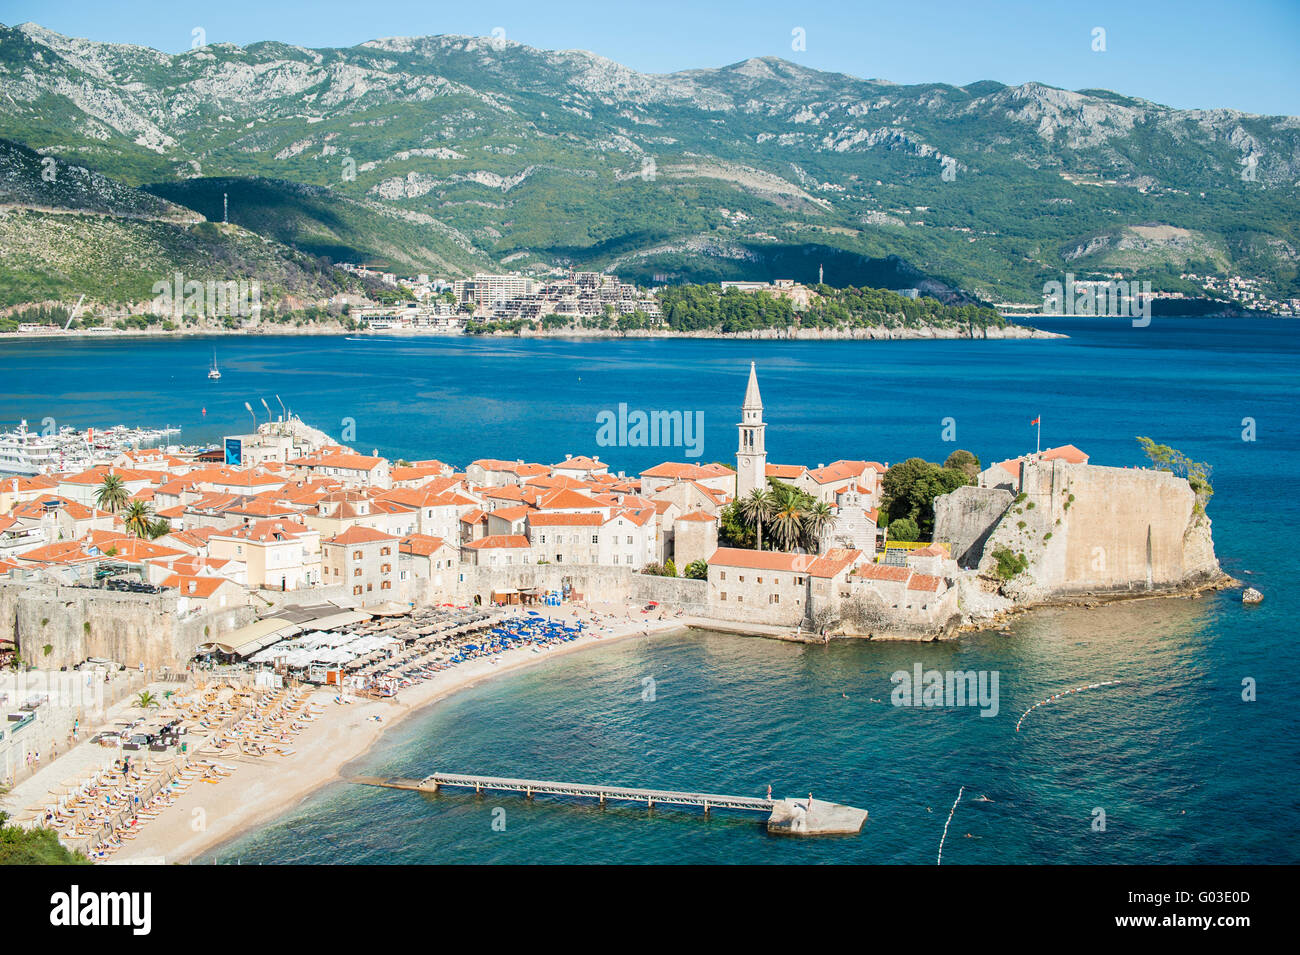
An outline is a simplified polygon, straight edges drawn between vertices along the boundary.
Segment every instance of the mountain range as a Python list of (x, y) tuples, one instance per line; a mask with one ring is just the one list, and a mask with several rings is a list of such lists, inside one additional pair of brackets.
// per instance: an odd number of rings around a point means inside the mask
[[(583, 51), (546, 51), (487, 38), (448, 36), (378, 39), (346, 49), (308, 49), (277, 42), (207, 45), (179, 54), (67, 37), (33, 24), (0, 28), (0, 162), (15, 172), (0, 182), (0, 304), (62, 296), (97, 279), (101, 296), (125, 300), (184, 257), (217, 258), (251, 269), (275, 266), (281, 285), (306, 293), (331, 286), (305, 262), (352, 262), (449, 277), (480, 271), (606, 270), (640, 283), (788, 278), (842, 285), (917, 287), (949, 299), (1032, 302), (1065, 273), (1150, 280), (1156, 289), (1197, 293), (1201, 287), (1183, 273), (1251, 277), (1274, 298), (1300, 297), (1300, 119), (1225, 110), (1178, 110), (1104, 90), (1066, 91), (1041, 84), (901, 85), (824, 72), (767, 56), (713, 69), (647, 75)], [(101, 264), (68, 233), (84, 219), (132, 246), (151, 281), (131, 281), (126, 269)], [(47, 156), (72, 178), (41, 178)], [(65, 241), (80, 249), (76, 263), (63, 259)], [(198, 234), (227, 216), (230, 226)]]

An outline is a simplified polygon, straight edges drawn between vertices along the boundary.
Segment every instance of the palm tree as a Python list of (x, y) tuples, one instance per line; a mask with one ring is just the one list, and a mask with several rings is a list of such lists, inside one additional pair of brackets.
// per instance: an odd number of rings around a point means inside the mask
[(804, 523), (804, 499), (800, 492), (793, 487), (783, 486), (775, 490), (774, 497), (773, 512), (771, 516), (771, 533), (781, 550), (790, 551), (798, 547), (803, 537)]
[(816, 553), (820, 551), (821, 537), (834, 518), (833, 512), (828, 503), (819, 500), (806, 509), (804, 515), (804, 547), (811, 553)]
[(763, 522), (770, 519), (774, 510), (774, 500), (770, 491), (766, 488), (756, 488), (738, 502), (739, 515), (745, 523), (756, 525), (758, 550), (762, 550), (762, 532)]
[(146, 691), (141, 691), (134, 702), (134, 704), (137, 708), (144, 709), (154, 708), (159, 706), (159, 702), (156, 696), (152, 692)]
[(149, 505), (143, 501), (131, 500), (128, 505), (124, 517), (124, 523), (127, 533), (141, 539), (149, 537), (153, 524), (153, 513)]
[(115, 514), (128, 500), (130, 495), (121, 477), (110, 472), (104, 478), (103, 482), (96, 492), (96, 504), (103, 509)]

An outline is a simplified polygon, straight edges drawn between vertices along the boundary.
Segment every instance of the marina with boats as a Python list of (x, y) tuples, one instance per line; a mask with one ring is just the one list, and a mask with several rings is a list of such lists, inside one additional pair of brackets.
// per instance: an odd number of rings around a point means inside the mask
[(108, 461), (125, 451), (158, 446), (180, 432), (180, 427), (142, 428), (119, 425), (104, 429), (89, 428), (82, 430), (67, 426), (56, 428), (51, 418), (45, 418), (41, 430), (32, 430), (24, 418), (15, 428), (0, 433), (0, 474), (26, 476), (83, 470)]

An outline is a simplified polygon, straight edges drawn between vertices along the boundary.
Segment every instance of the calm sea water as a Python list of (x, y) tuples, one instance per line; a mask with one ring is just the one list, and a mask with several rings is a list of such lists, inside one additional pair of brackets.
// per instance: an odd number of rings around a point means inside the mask
[[(356, 446), (396, 457), (437, 457), (461, 466), (480, 455), (546, 461), (592, 451), (628, 473), (682, 453), (677, 449), (596, 447), (596, 414), (619, 406), (704, 412), (704, 460), (730, 459), (749, 360), (758, 361), (772, 461), (817, 464), (840, 457), (940, 459), (959, 445), (990, 461), (1033, 449), (1032, 417), (1042, 415), (1044, 445), (1074, 442), (1100, 464), (1140, 464), (1134, 435), (1149, 435), (1214, 464), (1213, 530), (1223, 567), (1266, 593), (1264, 604), (1245, 609), (1236, 594), (1037, 613), (1016, 620), (1011, 637), (988, 632), (943, 645), (858, 644), (805, 647), (721, 635), (679, 634), (594, 649), (484, 684), (436, 705), (393, 730), (354, 770), (415, 775), (434, 769), (757, 794), (814, 795), (868, 808), (872, 815), (861, 837), (804, 842), (768, 837), (752, 819), (720, 813), (706, 822), (688, 811), (608, 808), (497, 795), (422, 795), (341, 784), (323, 790), (275, 823), (215, 852), (212, 860), (254, 862), (933, 862), (949, 806), (965, 784), (944, 852), (945, 862), (1300, 862), (1300, 734), (1297, 730), (1297, 502), (1292, 478), (1300, 471), (1300, 324), (1264, 319), (1225, 321), (1157, 318), (1146, 330), (1103, 320), (1042, 322), (1073, 337), (1059, 341), (846, 343), (669, 341), (522, 341), (271, 338), (216, 340), (223, 380), (205, 381), (212, 340), (0, 344), (0, 425), (52, 416), (62, 425), (181, 424), (185, 441), (214, 440), (251, 423), (242, 403), (283, 400), (305, 419), (337, 434), (345, 417), (356, 420)], [(890, 673), (919, 663), (928, 668), (999, 671), (1001, 713), (985, 719), (974, 709), (901, 709), (889, 705)], [(1018, 714), (1046, 694), (1111, 678), (1124, 685), (1075, 695), (1034, 712), (1017, 735)], [(1240, 700), (1245, 678), (1258, 681), (1258, 702)], [(656, 701), (641, 700), (646, 676), (656, 679)], [(1106, 812), (1106, 832), (1091, 831), (1095, 808)], [(941, 440), (947, 417), (956, 425), (956, 445)], [(1251, 418), (1256, 440), (1242, 440)]]

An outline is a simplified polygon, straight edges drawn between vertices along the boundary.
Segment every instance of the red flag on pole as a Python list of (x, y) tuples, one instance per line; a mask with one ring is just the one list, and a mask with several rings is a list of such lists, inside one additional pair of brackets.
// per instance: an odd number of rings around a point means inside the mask
[(1040, 417), (1037, 417), (1030, 422), (1031, 426), (1032, 426), (1036, 425), (1040, 423)]

